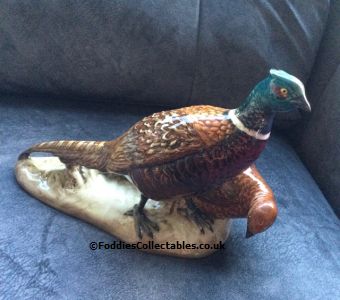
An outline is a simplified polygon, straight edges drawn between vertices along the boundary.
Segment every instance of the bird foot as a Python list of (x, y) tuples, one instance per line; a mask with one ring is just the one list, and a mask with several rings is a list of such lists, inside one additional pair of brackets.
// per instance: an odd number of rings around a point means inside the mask
[(213, 231), (214, 233), (212, 225), (214, 224), (214, 219), (203, 212), (190, 200), (186, 201), (187, 205), (187, 208), (178, 208), (177, 211), (179, 213), (196, 224), (199, 228), (201, 233), (205, 235), (205, 229), (209, 229), (212, 233)]
[(140, 209), (139, 205), (137, 203), (132, 210), (127, 211), (124, 215), (131, 216), (133, 216), (135, 225), (135, 229), (136, 233), (140, 240), (143, 236), (143, 233), (147, 234), (150, 238), (153, 238), (154, 234), (155, 231), (159, 232), (159, 227), (157, 223), (153, 221), (150, 220), (146, 215), (143, 209)]

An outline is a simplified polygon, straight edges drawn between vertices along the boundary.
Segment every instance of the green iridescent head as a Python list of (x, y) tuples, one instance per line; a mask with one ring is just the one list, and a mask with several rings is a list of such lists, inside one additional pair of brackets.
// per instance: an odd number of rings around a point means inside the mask
[(256, 86), (253, 91), (253, 96), (257, 95), (256, 100), (261, 102), (261, 106), (273, 112), (286, 112), (294, 110), (299, 108), (306, 111), (310, 112), (311, 108), (309, 103), (306, 97), (305, 90), (303, 83), (296, 77), (287, 73), (287, 72), (280, 70), (270, 69), (270, 75)]

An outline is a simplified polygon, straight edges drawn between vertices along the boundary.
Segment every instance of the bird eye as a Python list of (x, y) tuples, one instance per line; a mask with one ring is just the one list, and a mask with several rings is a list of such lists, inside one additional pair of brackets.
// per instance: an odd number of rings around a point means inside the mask
[(279, 92), (281, 97), (287, 97), (288, 93), (288, 90), (285, 88), (280, 88)]

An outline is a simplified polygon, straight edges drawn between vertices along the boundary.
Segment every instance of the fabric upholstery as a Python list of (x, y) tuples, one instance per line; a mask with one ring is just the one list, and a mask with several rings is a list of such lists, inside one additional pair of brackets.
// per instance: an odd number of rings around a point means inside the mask
[(332, 0), (331, 5), (330, 15), (328, 24), (312, 74), (308, 87), (308, 93), (312, 106), (312, 114), (305, 118), (304, 122), (300, 124), (296, 131), (292, 132), (292, 139), (300, 156), (323, 191), (337, 214), (340, 218), (340, 134), (339, 130), (340, 126), (340, 103), (339, 99), (340, 91), (340, 37), (339, 33), (340, 23), (340, 0)]
[[(6, 0), (0, 2), (0, 91), (8, 93), (64, 95), (84, 98), (178, 106), (187, 104), (204, 103), (233, 107), (239, 104), (257, 82), (267, 75), (269, 68), (281, 68), (306, 81), (309, 77), (328, 16), (329, 0), (311, 0), (307, 2), (298, 0), (248, 1), (203, 1), (197, 0), (177, 1), (131, 1), (108, 0), (90, 1), (40, 0), (34, 1)], [(295, 119), (297, 115), (291, 114), (280, 119), (288, 119), (284, 125), (291, 125), (290, 119)]]
[(340, 63), (340, 37), (339, 33), (340, 23), (340, 0), (332, 0), (331, 3), (329, 16), (328, 20), (317, 57), (316, 58), (309, 83), (307, 87), (307, 91), (311, 104), (317, 106), (323, 93), (332, 77), (335, 73)]
[(304, 127), (303, 134), (298, 144), (298, 151), (325, 194), (338, 216), (340, 216), (340, 135), (339, 131), (340, 127), (340, 103), (339, 99), (340, 91), (340, 64), (335, 73), (330, 80), (317, 105), (315, 111)]
[(111, 139), (120, 134), (141, 117), (152, 112), (155, 108), (130, 107), (83, 103), (57, 99), (11, 98), (2, 98), (0, 102), (0, 119), (2, 123), (0, 129), (0, 162), (1, 166), (0, 179), (0, 242), (0, 295), (6, 299), (185, 299), (339, 299), (340, 242), (339, 237), (340, 224), (318, 187), (294, 151), (282, 137), (274, 134), (257, 165), (276, 195), (279, 208), (278, 219), (269, 230), (250, 239), (245, 239), (246, 220), (238, 220), (233, 223), (231, 235), (224, 250), (204, 259), (190, 260), (158, 256), (130, 250), (92, 252), (87, 245), (92, 241), (111, 242), (113, 238), (85, 223), (56, 211), (26, 194), (16, 183), (13, 171), (17, 156), (21, 151), (32, 144), (45, 140), (66, 139)]

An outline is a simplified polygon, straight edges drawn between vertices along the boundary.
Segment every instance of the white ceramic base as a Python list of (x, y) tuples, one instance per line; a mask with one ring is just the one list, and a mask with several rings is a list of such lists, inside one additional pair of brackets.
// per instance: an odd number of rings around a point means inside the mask
[[(20, 185), (29, 193), (39, 200), (65, 213), (81, 219), (102, 229), (127, 243), (135, 243), (140, 242), (135, 231), (133, 218), (123, 214), (140, 201), (140, 192), (127, 180), (123, 177), (102, 174), (95, 170), (83, 168), (84, 180), (78, 170), (69, 171), (65, 169), (65, 165), (55, 157), (33, 157), (28, 159), (19, 161), (16, 166), (16, 178)], [(173, 207), (174, 201), (164, 201), (160, 202), (149, 200), (146, 206), (146, 214), (160, 226), (160, 231), (156, 233), (153, 239), (154, 243), (175, 243), (184, 241), (188, 244), (208, 244), (212, 245), (225, 242), (229, 234), (230, 226), (230, 219), (216, 219), (213, 226), (214, 232), (206, 230), (205, 235), (201, 233), (197, 225), (177, 212), (177, 207), (185, 205), (183, 199), (177, 198)], [(214, 253), (215, 249), (149, 249), (144, 251), (160, 254), (187, 257), (202, 257)], [(144, 234), (142, 242), (147, 244), (151, 239)]]

